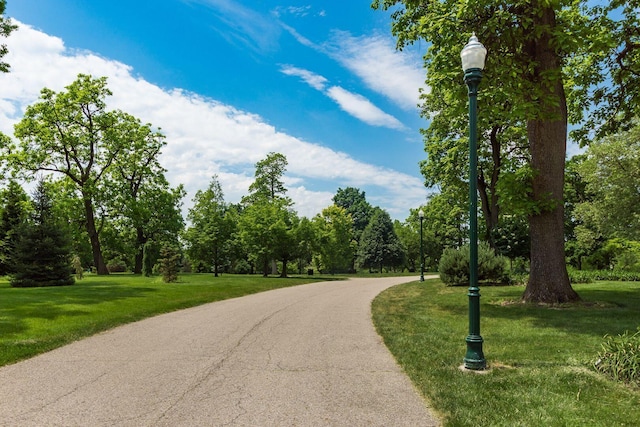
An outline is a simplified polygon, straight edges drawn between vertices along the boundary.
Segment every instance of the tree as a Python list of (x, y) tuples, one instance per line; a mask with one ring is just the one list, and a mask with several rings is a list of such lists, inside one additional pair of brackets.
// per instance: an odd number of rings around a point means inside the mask
[(279, 153), (268, 153), (266, 158), (256, 163), (255, 180), (249, 187), (251, 193), (242, 199), (245, 207), (240, 219), (241, 239), (251, 259), (262, 266), (264, 277), (268, 275), (268, 268), (271, 263), (273, 273), (277, 272), (275, 258), (283, 259), (283, 270), (280, 275), (286, 276), (287, 262), (294, 258), (295, 246), (292, 240), (294, 238), (295, 214), (291, 209), (292, 201), (285, 195), (287, 191), (282, 180), (287, 164), (286, 157)]
[(266, 158), (256, 163), (255, 180), (249, 187), (250, 194), (247, 199), (254, 202), (257, 199), (273, 200), (277, 198), (284, 198), (287, 191), (282, 180), (283, 176), (286, 171), (286, 167), (288, 163), (286, 158), (283, 154), (271, 152)]
[(223, 193), (218, 178), (214, 175), (206, 191), (199, 190), (193, 199), (194, 205), (189, 209), (188, 218), (191, 223), (184, 236), (187, 243), (187, 253), (192, 262), (197, 261), (202, 263), (211, 269), (216, 277), (227, 259), (231, 241), (235, 228), (235, 224), (232, 219), (227, 213), (228, 209), (223, 197)]
[(373, 209), (366, 199), (365, 192), (353, 187), (348, 187), (344, 189), (339, 188), (332, 199), (335, 205), (345, 209), (348, 214), (351, 215), (353, 222), (353, 232), (356, 242), (359, 242), (360, 237), (370, 220), (373, 213)]
[(165, 243), (160, 249), (159, 270), (165, 283), (173, 283), (177, 281), (181, 257), (179, 248), (171, 244)]
[(404, 257), (404, 250), (394, 230), (393, 224), (389, 215), (385, 210), (377, 209), (362, 234), (360, 243), (358, 249), (358, 261), (361, 266), (371, 269), (378, 266), (381, 274), (384, 266), (395, 267), (401, 265)]
[(123, 233), (117, 235), (117, 240), (124, 242), (129, 239), (134, 259), (133, 274), (142, 274), (144, 246), (149, 239), (177, 242), (179, 232), (183, 229), (184, 223), (180, 209), (185, 192), (181, 184), (173, 190), (164, 176), (165, 169), (160, 166), (158, 159), (162, 149), (166, 144), (165, 137), (160, 132), (152, 131), (150, 124), (142, 125), (138, 119), (133, 118), (129, 124), (130, 128), (127, 133), (129, 141), (123, 148), (105, 177), (104, 191), (108, 196), (106, 201), (110, 218), (120, 220)]
[(58, 93), (46, 88), (41, 91), (40, 101), (28, 107), (22, 120), (16, 125), (14, 134), (19, 140), (19, 145), (7, 147), (4, 157), (15, 171), (26, 176), (38, 171), (46, 171), (61, 174), (75, 190), (83, 208), (85, 229), (91, 243), (94, 264), (98, 274), (109, 274), (104, 259), (96, 219), (96, 205), (101, 199), (100, 185), (106, 173), (123, 149), (130, 141), (129, 131), (138, 123), (133, 117), (120, 111), (106, 111), (105, 98), (111, 93), (106, 84), (106, 78), (93, 78), (88, 75), (79, 74), (77, 80)]
[[(12, 31), (18, 28), (11, 23), (10, 19), (6, 18), (4, 14), (6, 6), (6, 0), (0, 0), (0, 37), (8, 37)], [(8, 52), (7, 46), (4, 44), (0, 44), (0, 60), (5, 56)], [(0, 61), (0, 71), (5, 73), (9, 71), (10, 66), (7, 63)]]
[(239, 219), (239, 236), (243, 245), (247, 252), (250, 260), (261, 269), (264, 277), (269, 275), (271, 262), (277, 257), (277, 253), (283, 234), (283, 229), (286, 230), (285, 219), (288, 214), (288, 206), (286, 200), (281, 200), (267, 201), (265, 200), (248, 205), (242, 212)]
[(594, 141), (589, 146), (585, 154), (585, 158), (579, 166), (579, 171), (586, 183), (586, 190), (593, 194), (593, 201), (589, 202), (599, 213), (599, 222), (597, 226), (604, 234), (608, 236), (640, 241), (640, 172), (640, 123), (629, 131)]
[(12, 287), (58, 286), (71, 285), (75, 283), (71, 267), (71, 256), (68, 236), (64, 232), (64, 228), (60, 227), (53, 215), (52, 202), (45, 184), (41, 179), (37, 186), (33, 198), (34, 211), (29, 221), (19, 227), (19, 234), (12, 257), (14, 270), (10, 282)]
[[(490, 0), (474, 2), (458, 2), (451, 0), (433, 0), (420, 2), (395, 0), (374, 0), (373, 7), (386, 9), (401, 4), (392, 14), (393, 24), (392, 30), (400, 48), (422, 38), (431, 44), (425, 58), (427, 70), (427, 83), (432, 91), (424, 94), (423, 115), (427, 117), (442, 118), (442, 123), (449, 122), (453, 133), (464, 134), (464, 89), (460, 83), (459, 53), (471, 31), (475, 31), (489, 51), (481, 95), (483, 108), (479, 135), (489, 135), (497, 125), (500, 129), (521, 128), (515, 135), (526, 135), (530, 168), (530, 198), (533, 203), (529, 216), (531, 243), (531, 274), (523, 297), (524, 301), (553, 302), (571, 301), (580, 298), (570, 286), (564, 258), (563, 215), (562, 197), (568, 120), (579, 122), (595, 85), (611, 83), (609, 75), (617, 78), (609, 85), (612, 96), (598, 98), (604, 105), (598, 112), (619, 110), (620, 114), (592, 115), (593, 119), (619, 126), (630, 120), (629, 112), (638, 112), (638, 100), (625, 104), (615, 102), (625, 95), (635, 99), (637, 76), (637, 0), (625, 2), (616, 1), (605, 7), (595, 6), (586, 1), (507, 3)], [(622, 20), (616, 21), (611, 11), (621, 7)], [(602, 75), (602, 63), (615, 73)], [(564, 85), (569, 83), (574, 84), (567, 93)]]
[(352, 219), (345, 209), (334, 205), (326, 208), (319, 214), (314, 217), (312, 221), (316, 230), (317, 238), (316, 255), (316, 263), (318, 270), (330, 272), (332, 274), (340, 272), (345, 272), (352, 268), (352, 262), (356, 248), (353, 238), (353, 231)]
[(11, 258), (15, 248), (15, 243), (18, 236), (17, 230), (27, 219), (29, 199), (27, 195), (19, 184), (15, 180), (10, 180), (8, 186), (2, 194), (2, 210), (0, 216), (0, 275), (6, 275), (13, 272), (13, 263)]

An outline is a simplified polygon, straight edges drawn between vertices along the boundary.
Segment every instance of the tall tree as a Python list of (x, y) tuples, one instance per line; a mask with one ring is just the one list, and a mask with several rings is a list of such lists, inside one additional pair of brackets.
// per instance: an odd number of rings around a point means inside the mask
[(356, 242), (358, 242), (360, 237), (370, 220), (373, 213), (373, 208), (366, 199), (365, 192), (353, 187), (346, 187), (345, 189), (339, 188), (338, 189), (332, 200), (336, 206), (344, 208), (349, 215), (351, 215), (353, 222), (353, 231)]
[[(531, 275), (523, 297), (526, 301), (557, 302), (576, 300), (578, 296), (569, 284), (564, 257), (562, 196), (568, 120), (579, 121), (594, 85), (610, 83), (607, 75), (602, 75), (602, 64), (621, 72), (620, 78), (608, 86), (615, 96), (601, 99), (603, 104), (613, 104), (620, 93), (638, 91), (628, 82), (637, 81), (635, 64), (630, 59), (637, 55), (637, 29), (627, 23), (637, 23), (638, 1), (616, 1), (605, 7), (595, 6), (586, 1), (543, 1), (506, 3), (493, 0), (458, 2), (451, 0), (434, 0), (419, 2), (408, 0), (374, 0), (373, 7), (386, 9), (401, 4), (392, 14), (393, 30), (400, 48), (422, 38), (431, 44), (426, 55), (427, 83), (431, 90), (424, 95), (423, 115), (441, 117), (444, 123), (448, 120), (454, 133), (463, 134), (466, 125), (464, 119), (465, 89), (461, 83), (459, 52), (473, 30), (489, 51), (481, 95), (482, 108), (479, 135), (488, 135), (497, 126), (506, 129), (520, 127), (526, 136), (530, 166), (530, 198), (533, 202), (529, 215), (531, 242)], [(600, 117), (596, 114), (591, 116), (600, 123), (627, 123), (631, 116), (627, 114), (616, 114), (614, 118), (609, 112)], [(637, 102), (617, 105), (618, 109), (637, 112)], [(616, 22), (610, 12), (619, 7), (625, 19)], [(565, 83), (574, 83), (570, 90), (568, 103)], [(631, 51), (625, 57), (624, 50)]]
[(396, 234), (389, 214), (385, 210), (377, 209), (364, 231), (358, 249), (358, 261), (361, 266), (371, 269), (375, 267), (379, 268), (381, 274), (383, 267), (396, 267), (402, 264), (404, 256), (404, 250), (399, 239)]
[(591, 208), (598, 211), (599, 224), (594, 224), (608, 236), (640, 241), (640, 124), (629, 131), (624, 132), (592, 142), (586, 151), (584, 161), (579, 165), (579, 170), (587, 185), (587, 190), (594, 195), (594, 200), (586, 203), (592, 204)]
[(261, 269), (264, 277), (267, 277), (272, 270), (270, 267), (273, 261), (278, 255), (278, 249), (281, 245), (281, 240), (283, 237), (283, 231), (287, 231), (286, 218), (288, 214), (288, 206), (285, 200), (280, 199), (270, 202), (263, 201), (250, 204), (243, 210), (240, 216), (238, 225), (240, 238), (252, 262)]
[(250, 194), (247, 199), (251, 201), (259, 199), (273, 200), (277, 198), (284, 198), (287, 190), (282, 179), (286, 170), (288, 163), (286, 158), (283, 154), (270, 152), (266, 158), (256, 163), (255, 178), (254, 182), (249, 187)]
[(40, 101), (28, 107), (23, 118), (15, 127), (14, 135), (20, 140), (18, 145), (5, 150), (5, 157), (14, 170), (28, 176), (38, 171), (48, 171), (60, 174), (75, 188), (82, 203), (84, 215), (84, 225), (91, 243), (94, 264), (98, 274), (109, 274), (104, 259), (97, 225), (96, 210), (96, 203), (104, 193), (100, 191), (100, 185), (106, 173), (123, 149), (130, 141), (129, 133), (137, 122), (133, 117), (120, 111), (107, 111), (105, 100), (111, 93), (107, 86), (105, 77), (97, 78), (80, 74), (77, 79), (63, 91), (58, 93), (46, 88), (41, 91)]
[[(172, 189), (165, 177), (165, 169), (159, 164), (158, 157), (166, 143), (164, 135), (157, 131), (153, 131), (150, 124), (142, 125), (137, 119), (133, 118), (128, 132), (129, 142), (122, 150), (106, 176), (104, 190), (108, 195), (107, 203), (111, 217), (121, 219), (125, 227), (133, 230), (134, 274), (141, 274), (144, 245), (149, 239), (166, 240), (177, 242), (178, 234), (184, 226), (182, 215), (180, 209), (185, 192), (182, 186)], [(117, 239), (124, 239), (121, 234)]]
[(12, 255), (14, 251), (16, 240), (18, 236), (17, 231), (20, 225), (24, 223), (27, 218), (28, 213), (27, 206), (29, 203), (29, 197), (18, 183), (14, 180), (10, 180), (8, 186), (2, 193), (2, 210), (0, 214), (0, 275), (5, 275), (11, 273), (13, 269)]
[(227, 259), (231, 244), (232, 236), (235, 230), (235, 224), (230, 215), (227, 214), (228, 208), (224, 201), (223, 192), (217, 177), (213, 176), (208, 188), (197, 192), (193, 200), (193, 207), (189, 209), (188, 218), (192, 225), (187, 229), (184, 237), (187, 243), (187, 253), (192, 261), (198, 261), (211, 268), (216, 277)]
[(30, 219), (19, 227), (20, 231), (14, 250), (13, 257), (14, 270), (10, 282), (12, 287), (62, 286), (74, 284), (75, 280), (72, 274), (69, 236), (65, 233), (66, 229), (59, 226), (52, 207), (52, 200), (45, 182), (41, 180), (37, 186), (33, 198), (34, 209)]
[[(249, 187), (250, 194), (243, 198), (243, 202), (247, 207), (241, 217), (241, 233), (245, 248), (250, 249), (251, 258), (262, 265), (264, 275), (268, 274), (267, 267), (271, 264), (272, 274), (277, 272), (275, 257), (281, 258), (284, 262), (284, 267), (295, 251), (287, 246), (293, 235), (294, 223), (293, 218), (296, 214), (291, 210), (292, 200), (285, 195), (287, 190), (284, 185), (283, 178), (288, 163), (284, 154), (271, 152), (266, 158), (256, 163), (255, 180)], [(246, 240), (252, 235), (259, 240), (253, 242)], [(256, 218), (255, 215), (265, 214), (265, 218)], [(246, 218), (253, 218), (256, 222), (252, 224)], [(265, 256), (271, 256), (270, 261), (265, 261)], [(286, 275), (286, 271), (283, 270), (282, 274)], [(271, 235), (264, 235), (265, 231)]]
[[(0, 0), (0, 37), (8, 37), (12, 31), (18, 27), (13, 25), (10, 20), (4, 16), (6, 5), (6, 0)], [(0, 45), (0, 72), (8, 73), (10, 67), (8, 63), (1, 61), (1, 60), (8, 52), (7, 46), (4, 44)]]
[(333, 205), (326, 208), (312, 219), (317, 231), (317, 251), (316, 263), (319, 270), (325, 270), (333, 274), (348, 271), (352, 266), (352, 262), (356, 248), (353, 238), (353, 221), (351, 217), (344, 208)]

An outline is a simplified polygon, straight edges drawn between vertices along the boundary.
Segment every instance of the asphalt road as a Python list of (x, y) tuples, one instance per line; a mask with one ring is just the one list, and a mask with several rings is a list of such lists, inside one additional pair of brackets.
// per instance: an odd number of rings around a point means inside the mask
[(277, 290), (210, 304), (159, 316), (114, 329), (19, 363), (0, 368), (0, 425), (5, 426), (434, 426), (439, 424), (377, 335), (371, 321), (370, 303), (379, 292), (393, 285), (417, 279), (405, 277), (324, 282)]

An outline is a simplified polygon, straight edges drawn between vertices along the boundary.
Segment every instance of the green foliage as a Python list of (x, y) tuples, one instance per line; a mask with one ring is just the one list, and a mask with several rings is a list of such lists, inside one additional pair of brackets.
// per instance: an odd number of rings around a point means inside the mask
[(640, 388), (640, 326), (637, 331), (632, 334), (628, 331), (614, 337), (609, 335), (605, 336), (601, 351), (598, 355), (593, 365), (596, 370), (609, 376), (617, 381), (632, 384)]
[(207, 191), (198, 190), (193, 200), (194, 204), (189, 210), (188, 217), (191, 225), (183, 235), (187, 245), (187, 254), (193, 263), (206, 266), (208, 271), (213, 271), (216, 277), (228, 261), (230, 256), (232, 237), (236, 230), (236, 225), (234, 219), (228, 211), (228, 207), (224, 200), (222, 189), (217, 176), (213, 176)]
[(356, 249), (356, 244), (353, 235), (353, 221), (351, 217), (344, 208), (333, 205), (326, 208), (312, 219), (317, 234), (316, 253), (315, 259), (318, 270), (333, 274), (349, 271), (352, 267), (353, 260)]
[[(466, 245), (459, 249), (450, 248), (444, 251), (439, 264), (439, 272), (441, 280), (446, 284), (450, 286), (457, 285), (469, 285), (469, 245)], [(478, 246), (478, 280), (482, 281), (497, 282), (504, 283), (508, 282), (508, 277), (505, 273), (506, 269), (506, 261), (505, 257), (498, 255), (491, 249), (487, 243), (481, 242)]]
[(143, 261), (142, 274), (146, 277), (150, 277), (153, 273), (153, 269), (156, 263), (160, 256), (160, 250), (158, 243), (152, 240), (148, 240), (145, 244), (143, 250)]
[(369, 223), (363, 232), (359, 243), (358, 252), (358, 261), (359, 265), (370, 270), (374, 268), (378, 268), (380, 273), (386, 267), (397, 268), (404, 262), (405, 251), (398, 237), (395, 232), (393, 224), (389, 215), (386, 211), (380, 209), (376, 209)]
[(614, 269), (610, 270), (581, 270), (569, 269), (570, 278), (577, 283), (589, 283), (595, 281), (607, 281), (612, 282), (617, 281), (632, 282), (636, 282), (640, 281), (640, 272), (632, 272)]
[(13, 266), (13, 272), (10, 282), (12, 287), (35, 287), (72, 285), (75, 281), (71, 273), (71, 256), (68, 236), (64, 232), (64, 228), (60, 227), (52, 213), (52, 203), (44, 181), (39, 181), (33, 197), (34, 211), (30, 219), (18, 227), (18, 236), (12, 256)]
[(255, 180), (249, 187), (250, 195), (246, 197), (246, 201), (254, 201), (258, 199), (262, 199), (273, 200), (277, 198), (284, 198), (287, 190), (282, 180), (288, 164), (286, 157), (282, 153), (269, 152), (266, 158), (256, 163)]
[(233, 271), (231, 272), (238, 274), (250, 274), (252, 270), (251, 265), (245, 260), (241, 259), (236, 262), (236, 263)]
[(121, 255), (117, 255), (107, 261), (107, 267), (110, 273), (119, 273), (126, 272), (127, 270), (127, 265), (125, 261)]
[(637, 184), (640, 180), (640, 124), (634, 122), (634, 126), (631, 130), (613, 136), (593, 141), (588, 148), (578, 170), (586, 183), (586, 190), (593, 194), (593, 200), (584, 203), (589, 203), (589, 209), (594, 211), (589, 218), (595, 228), (607, 237), (616, 237), (640, 241), (640, 194), (637, 188)]
[(347, 187), (343, 189), (339, 188), (332, 199), (335, 205), (345, 209), (347, 213), (351, 216), (353, 223), (353, 235), (356, 242), (359, 242), (362, 234), (369, 222), (373, 214), (373, 209), (366, 199), (365, 192), (353, 187)]
[(10, 180), (8, 186), (2, 193), (2, 210), (0, 214), (0, 275), (5, 275), (13, 272), (13, 266), (12, 255), (15, 249), (16, 240), (18, 237), (16, 233), (19, 226), (23, 224), (27, 218), (30, 207), (29, 197), (15, 180)]
[[(12, 24), (10, 19), (9, 19), (4, 16), (6, 5), (6, 0), (0, 0), (0, 37), (8, 37), (13, 30), (17, 29), (17, 26)], [(0, 44), (0, 60), (9, 52), (5, 44)], [(0, 72), (9, 72), (10, 64), (0, 61)]]
[(178, 281), (178, 273), (180, 269), (181, 257), (180, 251), (175, 246), (168, 244), (166, 244), (161, 247), (160, 254), (161, 258), (158, 260), (159, 270), (163, 280), (166, 283), (172, 283)]
[(76, 279), (79, 280), (83, 279), (84, 275), (84, 269), (80, 258), (76, 253), (72, 258), (72, 264)]

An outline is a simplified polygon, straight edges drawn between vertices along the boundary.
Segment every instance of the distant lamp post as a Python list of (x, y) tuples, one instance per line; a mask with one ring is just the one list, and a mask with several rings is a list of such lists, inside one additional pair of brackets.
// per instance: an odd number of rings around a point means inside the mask
[(473, 370), (482, 370), (486, 368), (486, 361), (482, 350), (483, 340), (480, 334), (480, 294), (478, 284), (478, 244), (477, 221), (477, 102), (478, 89), (482, 76), (487, 50), (478, 40), (474, 33), (461, 52), (462, 67), (464, 72), (464, 80), (468, 87), (469, 107), (469, 150), (470, 154), (469, 189), (469, 207), (470, 225), (469, 229), (470, 247), (470, 264), (468, 298), (469, 296), (469, 334), (466, 339), (467, 351), (464, 360), (464, 367)]
[(421, 208), (418, 213), (419, 218), (420, 222), (420, 282), (424, 282), (424, 263), (423, 240), (423, 226), (424, 212)]

